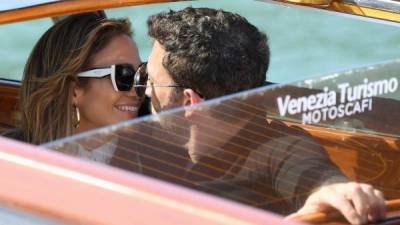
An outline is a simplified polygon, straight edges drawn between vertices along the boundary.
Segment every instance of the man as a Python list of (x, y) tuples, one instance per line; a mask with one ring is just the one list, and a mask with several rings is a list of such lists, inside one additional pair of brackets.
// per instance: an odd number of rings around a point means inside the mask
[[(256, 110), (258, 98), (253, 101), (254, 105), (244, 106), (234, 101), (221, 105), (218, 111), (224, 115), (219, 115), (212, 109), (201, 110), (191, 107), (206, 100), (241, 91), (263, 86), (269, 62), (269, 50), (266, 36), (241, 16), (220, 10), (187, 8), (180, 11), (172, 11), (155, 15), (148, 19), (149, 33), (155, 40), (147, 67), (149, 79), (146, 93), (152, 100), (151, 107), (154, 115), (168, 109), (184, 106), (185, 110), (179, 116), (171, 117), (166, 121), (160, 120), (163, 126), (173, 130), (176, 135), (172, 135), (167, 138), (181, 137), (170, 142), (186, 142), (192, 165), (188, 166), (187, 177), (197, 182), (200, 189), (257, 206), (264, 207), (260, 199), (266, 202), (265, 207), (278, 212), (282, 212), (282, 203), (275, 207), (274, 203), (284, 198), (286, 192), (290, 199), (286, 203), (292, 204), (297, 211), (288, 218), (308, 213), (326, 211), (336, 207), (352, 224), (362, 224), (384, 218), (384, 203), (382, 193), (369, 185), (345, 181), (321, 148), (317, 146), (310, 136), (303, 131), (296, 130), (281, 123), (265, 120), (265, 113), (257, 112), (252, 115), (243, 112), (242, 107), (252, 107)], [(271, 195), (265, 196), (269, 191), (283, 198), (278, 198)], [(308, 185), (305, 178), (312, 178), (312, 185)], [(293, 202), (304, 204), (301, 208)], [(267, 125), (260, 128), (260, 124)], [(302, 198), (305, 193), (309, 195)], [(314, 171), (324, 170), (319, 173)]]

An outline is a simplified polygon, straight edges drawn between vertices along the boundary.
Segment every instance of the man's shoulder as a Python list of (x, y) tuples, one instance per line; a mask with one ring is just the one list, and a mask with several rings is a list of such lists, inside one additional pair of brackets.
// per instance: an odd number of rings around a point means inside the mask
[(270, 136), (272, 140), (277, 139), (287, 139), (288, 142), (295, 141), (303, 140), (310, 141), (315, 141), (315, 138), (307, 131), (301, 127), (297, 125), (289, 125), (281, 121), (277, 120), (273, 120), (269, 121), (266, 127), (266, 133)]
[[(291, 126), (281, 121), (273, 120), (269, 121), (264, 130), (262, 135), (266, 136), (265, 140), (259, 144), (257, 148), (252, 151), (252, 155), (260, 155), (256, 157), (273, 157), (277, 155), (282, 155), (293, 154), (300, 155), (304, 153), (304, 155), (317, 154), (324, 154), (325, 151), (321, 143), (305, 130), (298, 126)], [(264, 153), (268, 152), (268, 154)]]

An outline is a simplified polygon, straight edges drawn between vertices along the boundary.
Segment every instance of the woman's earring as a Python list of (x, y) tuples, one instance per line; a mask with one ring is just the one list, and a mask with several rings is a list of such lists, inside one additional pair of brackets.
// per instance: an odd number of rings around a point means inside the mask
[(78, 107), (76, 106), (74, 106), (75, 110), (75, 116), (74, 127), (77, 128), (79, 127), (80, 121), (80, 112)]

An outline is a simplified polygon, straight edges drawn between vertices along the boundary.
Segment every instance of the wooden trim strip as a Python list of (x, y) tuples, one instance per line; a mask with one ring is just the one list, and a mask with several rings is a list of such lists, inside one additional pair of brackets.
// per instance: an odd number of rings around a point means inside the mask
[(328, 9), (328, 10), (357, 15), (361, 16), (374, 18), (379, 19), (396, 22), (400, 22), (400, 14), (398, 13), (386, 11), (378, 9), (376, 9), (365, 7), (358, 6), (350, 4), (347, 4), (337, 0), (334, 0), (330, 5)]
[[(326, 213), (315, 213), (307, 215), (299, 216), (295, 218), (294, 219), (294, 220), (306, 223), (316, 224), (320, 224), (325, 223), (336, 221), (344, 221), (344, 219), (342, 215), (338, 212), (336, 211), (332, 211), (334, 212)], [(394, 200), (389, 200), (385, 201), (386, 209), (388, 212), (392, 211), (396, 211), (400, 210), (400, 199), (396, 199)]]
[(384, 22), (392, 22), (398, 24), (400, 21), (400, 13), (393, 12), (380, 9), (371, 8), (363, 6), (359, 6), (343, 2), (342, 0), (330, 0), (332, 1), (326, 0), (257, 0), (259, 1), (268, 3), (272, 3), (276, 2), (280, 4), (289, 5), (295, 7), (308, 8), (318, 10), (328, 11), (337, 13), (346, 14), (368, 18), (380, 20)]
[(2, 86), (11, 86), (20, 87), (21, 85), (21, 81), (13, 80), (5, 79), (1, 79), (0, 77), (0, 91), (2, 88)]
[(73, 1), (64, 1), (46, 4), (33, 7), (20, 9), (12, 11), (8, 11), (0, 14), (0, 24), (4, 24), (47, 17), (59, 16), (63, 15), (94, 11), (106, 9), (111, 8), (116, 8), (126, 6), (141, 5), (159, 3), (171, 2), (184, 1), (182, 0), (78, 0)]

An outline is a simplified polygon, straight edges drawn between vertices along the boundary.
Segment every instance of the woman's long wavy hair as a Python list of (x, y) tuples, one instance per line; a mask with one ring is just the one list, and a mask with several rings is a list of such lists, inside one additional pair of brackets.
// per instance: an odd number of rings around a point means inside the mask
[(131, 32), (130, 23), (124, 19), (108, 19), (101, 15), (96, 13), (85, 13), (70, 16), (52, 26), (39, 40), (33, 49), (25, 66), (20, 99), (21, 99), (21, 122), (20, 127), (23, 133), (23, 137), (25, 141), (35, 144), (39, 144), (47, 142), (73, 134), (74, 130), (74, 124), (75, 110), (72, 104), (72, 97), (74, 84), (83, 86), (87, 85), (87, 79), (78, 79), (76, 75), (81, 71), (86, 70), (91, 56), (103, 48), (110, 40), (114, 35), (125, 34), (131, 36)]

